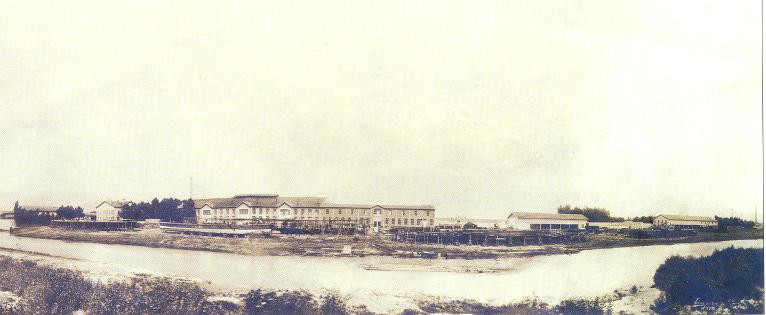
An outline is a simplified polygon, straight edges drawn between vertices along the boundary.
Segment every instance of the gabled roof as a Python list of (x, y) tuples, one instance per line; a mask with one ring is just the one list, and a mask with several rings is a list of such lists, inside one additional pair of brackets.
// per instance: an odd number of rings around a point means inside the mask
[(701, 216), (676, 215), (657, 214), (659, 215), (654, 216), (655, 218), (660, 217), (664, 217), (670, 220), (681, 221), (699, 221), (710, 222), (717, 221), (713, 218)]
[(278, 197), (276, 202), (280, 205), (285, 203), (292, 207), (320, 207), (325, 201), (327, 197)]
[(324, 203), (319, 207), (326, 208), (346, 208), (365, 209), (369, 209), (377, 207), (388, 210), (434, 210), (435, 208), (430, 205), (388, 205), (356, 204), (344, 204), (328, 203)]
[(522, 219), (539, 219), (562, 220), (583, 220), (588, 221), (587, 217), (581, 214), (570, 214), (548, 213), (521, 212), (512, 212), (507, 218), (516, 217)]
[(377, 205), (363, 204), (348, 204), (328, 203), (324, 203), (320, 206), (323, 208), (348, 208), (365, 209), (369, 209), (374, 207)]
[(430, 205), (380, 205), (382, 208), (387, 209), (392, 209), (399, 210), (397, 209), (410, 210), (435, 210), (434, 206)]
[(283, 204), (287, 204), (292, 207), (319, 207), (325, 201), (326, 197), (281, 197), (271, 194), (251, 194), (247, 195), (240, 195), (230, 198), (220, 198), (198, 199), (193, 200), (195, 208), (199, 209), (207, 205), (213, 208), (235, 208), (244, 203), (250, 207), (277, 207)]
[(107, 204), (115, 208), (121, 208), (125, 205), (129, 204), (133, 204), (133, 202), (124, 200), (107, 200), (109, 201), (104, 201), (95, 207), (97, 208), (104, 204)]
[(383, 205), (361, 204), (339, 204), (326, 202), (327, 197), (291, 197), (279, 196), (275, 194), (248, 194), (246, 195), (240, 195), (230, 198), (217, 198), (197, 199), (193, 200), (195, 209), (199, 209), (207, 205), (212, 208), (235, 208), (244, 203), (250, 207), (278, 207), (285, 204), (293, 208), (345, 208), (368, 209), (375, 207), (380, 207), (384, 209), (423, 210), (434, 210), (435, 208), (430, 205)]

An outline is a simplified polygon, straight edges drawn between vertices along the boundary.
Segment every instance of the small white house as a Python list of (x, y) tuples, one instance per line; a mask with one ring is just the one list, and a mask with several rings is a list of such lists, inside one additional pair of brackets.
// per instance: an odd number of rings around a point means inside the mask
[(119, 214), (123, 206), (130, 204), (133, 202), (127, 201), (122, 200), (120, 201), (104, 201), (95, 207), (96, 219), (98, 221), (114, 221), (119, 220), (120, 217)]
[(584, 229), (588, 221), (586, 217), (581, 214), (569, 214), (547, 213), (517, 212), (513, 212), (507, 217), (508, 226), (513, 229), (522, 230), (559, 230)]
[(661, 227), (669, 227), (671, 226), (679, 228), (689, 228), (712, 227), (718, 227), (718, 222), (714, 218), (699, 216), (673, 215), (660, 214), (653, 217), (653, 225)]
[(466, 224), (471, 223), (475, 225), (479, 228), (492, 229), (497, 229), (506, 228), (507, 221), (502, 219), (482, 219), (478, 218), (456, 217), (449, 218), (435, 218), (435, 225), (439, 227), (446, 228), (463, 228)]

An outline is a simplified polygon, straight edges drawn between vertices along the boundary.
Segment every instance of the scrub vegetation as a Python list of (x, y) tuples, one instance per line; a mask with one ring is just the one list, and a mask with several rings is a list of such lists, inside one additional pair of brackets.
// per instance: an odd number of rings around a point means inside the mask
[[(80, 311), (90, 314), (306, 314), (310, 315), (329, 314), (335, 315), (352, 314), (375, 314), (362, 305), (349, 305), (346, 298), (335, 291), (318, 296), (305, 291), (289, 291), (253, 290), (233, 301), (222, 299), (216, 299), (212, 292), (192, 282), (174, 279), (142, 276), (120, 281), (101, 282), (90, 280), (80, 271), (44, 266), (31, 261), (0, 256), (0, 291), (20, 298), (0, 304), (0, 314), (69, 314)], [(529, 301), (501, 306), (491, 306), (472, 301), (431, 302), (418, 302), (419, 309), (407, 309), (401, 314), (450, 313), (501, 314), (601, 314), (609, 312), (604, 300), (568, 300), (554, 306), (534, 301)]]
[(764, 307), (764, 263), (763, 248), (738, 248), (730, 247), (725, 249), (715, 251), (712, 255), (703, 257), (686, 257), (674, 256), (669, 258), (657, 270), (654, 276), (654, 286), (662, 291), (662, 295), (655, 303), (651, 310), (663, 314), (698, 312), (715, 313), (764, 313)]

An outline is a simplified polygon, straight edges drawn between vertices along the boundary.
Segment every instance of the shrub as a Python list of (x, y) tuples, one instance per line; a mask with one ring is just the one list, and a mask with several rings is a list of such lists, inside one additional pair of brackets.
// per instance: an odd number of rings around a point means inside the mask
[(716, 250), (712, 255), (698, 258), (674, 256), (667, 259), (656, 271), (654, 277), (655, 287), (662, 291), (662, 297), (653, 305), (653, 310), (660, 313), (673, 312), (683, 306), (699, 304), (712, 305), (718, 303), (734, 306), (744, 300), (763, 301), (763, 280), (764, 274), (763, 253), (762, 249), (746, 249), (730, 247), (723, 250)]
[(305, 291), (266, 291), (259, 289), (257, 290), (252, 290), (244, 297), (244, 308), (246, 314), (319, 314), (319, 309), (317, 304), (312, 295)]
[(347, 299), (342, 297), (336, 292), (331, 292), (322, 296), (322, 304), (320, 309), (322, 314), (327, 315), (345, 315), (349, 314), (348, 308), (346, 304)]
[(113, 282), (106, 284), (99, 284), (94, 289), (92, 297), (86, 307), (87, 312), (97, 314), (193, 314), (202, 313), (209, 293), (198, 286), (185, 281), (162, 278), (135, 278), (125, 282)]

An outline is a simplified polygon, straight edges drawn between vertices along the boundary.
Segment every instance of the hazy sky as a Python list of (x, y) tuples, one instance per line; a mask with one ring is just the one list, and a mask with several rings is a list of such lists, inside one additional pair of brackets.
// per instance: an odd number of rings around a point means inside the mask
[(194, 177), (194, 197), (224, 197), (242, 193), (277, 193), (283, 195), (324, 195), (337, 202), (408, 204), (434, 204), (438, 216), (504, 217), (512, 210), (552, 211), (560, 204), (607, 207), (617, 216), (650, 215), (658, 212), (709, 215), (734, 213), (751, 218), (756, 204), (762, 210), (760, 2), (756, 1), (356, 1), (178, 1), (3, 1), (0, 19), (0, 208), (10, 208), (15, 200), (29, 204), (78, 204), (92, 209), (103, 199), (147, 200), (153, 197), (189, 197), (189, 178)]

